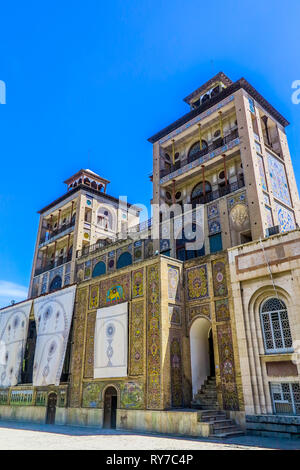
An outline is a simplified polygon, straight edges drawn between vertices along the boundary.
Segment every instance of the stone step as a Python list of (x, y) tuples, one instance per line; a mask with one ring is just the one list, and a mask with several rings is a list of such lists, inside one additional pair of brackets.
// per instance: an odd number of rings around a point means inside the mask
[(232, 419), (221, 419), (220, 420), (216, 420), (210, 423), (213, 425), (214, 429), (217, 429), (230, 426), (236, 426)]
[[(202, 410), (211, 410), (213, 408), (211, 404), (200, 404), (202, 405), (198, 404), (194, 404), (196, 405), (192, 405), (192, 408)], [(218, 405), (216, 405), (215, 408), (215, 410), (218, 410)]]
[(237, 427), (235, 431), (233, 431), (213, 434), (208, 437), (215, 438), (223, 438), (237, 436), (245, 435), (245, 433), (238, 428)]
[(216, 415), (218, 414), (212, 415), (213, 414), (206, 416), (201, 415), (201, 421), (206, 422), (212, 423), (222, 422), (226, 420), (227, 419), (225, 414), (223, 415), (224, 414)]
[(240, 431), (240, 430), (236, 425), (232, 425), (228, 424), (230, 425), (225, 425), (217, 427), (216, 428), (214, 424), (213, 427), (213, 432), (215, 433), (232, 432), (237, 430)]
[(213, 395), (217, 396), (217, 394), (216, 389), (212, 388), (213, 389), (206, 389), (208, 388), (203, 389), (203, 388), (195, 395)]

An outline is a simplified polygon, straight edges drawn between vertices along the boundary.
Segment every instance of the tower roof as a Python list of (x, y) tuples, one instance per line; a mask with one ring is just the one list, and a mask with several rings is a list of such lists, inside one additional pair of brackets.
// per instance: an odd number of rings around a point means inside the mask
[(190, 94), (182, 100), (185, 102), (189, 104), (192, 99), (198, 95), (204, 92), (215, 84), (221, 82), (225, 87), (229, 86), (233, 83), (232, 80), (221, 71)]
[(110, 181), (102, 177), (89, 169), (81, 169), (76, 173), (66, 180), (63, 182), (68, 185), (69, 185), (78, 179), (83, 176), (84, 177), (91, 178), (99, 183), (103, 183), (106, 186)]

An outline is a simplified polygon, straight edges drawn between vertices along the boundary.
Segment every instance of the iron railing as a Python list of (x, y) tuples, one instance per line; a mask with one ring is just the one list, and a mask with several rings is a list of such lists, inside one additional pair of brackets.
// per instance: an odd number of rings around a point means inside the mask
[(189, 163), (190, 163), (199, 158), (210, 153), (219, 148), (238, 138), (239, 134), (237, 129), (236, 129), (227, 135), (219, 138), (212, 143), (208, 146), (188, 157), (188, 159), (181, 162), (181, 161), (176, 162), (175, 165), (171, 165), (170, 168), (160, 170), (160, 178), (161, 178), (175, 171)]
[(43, 265), (35, 270), (35, 276), (41, 274), (54, 268), (64, 264), (72, 260), (72, 256), (70, 253), (68, 256), (64, 257), (59, 257), (55, 258), (48, 262)]
[(217, 190), (209, 192), (209, 193), (201, 195), (192, 200), (192, 205), (194, 206), (197, 204), (203, 204), (208, 203), (238, 190), (239, 189), (243, 188), (245, 185), (244, 179), (241, 179), (237, 181), (218, 188)]
[(67, 230), (75, 225), (75, 218), (74, 220), (70, 222), (65, 224), (61, 224), (59, 227), (54, 230), (50, 230), (42, 235), (40, 239), (40, 244), (46, 242), (44, 241), (49, 241), (55, 237), (59, 234)]
[(81, 249), (77, 250), (76, 255), (76, 257), (77, 259), (95, 252), (103, 248), (105, 248), (114, 242), (114, 240), (102, 239), (104, 240), (100, 240), (94, 244), (85, 246)]

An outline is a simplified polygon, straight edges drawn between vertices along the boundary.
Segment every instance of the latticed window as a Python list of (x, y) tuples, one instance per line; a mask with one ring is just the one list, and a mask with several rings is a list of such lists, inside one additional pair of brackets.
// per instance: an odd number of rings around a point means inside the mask
[(270, 298), (263, 303), (260, 310), (262, 326), (266, 353), (287, 352), (292, 350), (292, 340), (288, 317), (288, 314), (286, 306), (283, 301), (277, 298)]
[(294, 382), (288, 383), (271, 383), (270, 386), (271, 393), (274, 411), (277, 414), (293, 414), (300, 415), (300, 383)]

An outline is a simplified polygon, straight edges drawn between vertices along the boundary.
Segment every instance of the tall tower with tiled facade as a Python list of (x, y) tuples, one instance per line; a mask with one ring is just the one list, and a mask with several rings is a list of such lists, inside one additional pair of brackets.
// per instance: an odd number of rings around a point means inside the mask
[(149, 140), (153, 145), (153, 204), (204, 204), (204, 219), (205, 245), (200, 253), (186, 253), (179, 239), (171, 248), (170, 255), (183, 260), (201, 254), (208, 254), (282, 231), (292, 230), (300, 223), (299, 198), (285, 131), (285, 127), (289, 124), (285, 118), (244, 79), (232, 82), (222, 71), (183, 100), (191, 107), (189, 112), (153, 136)]
[(125, 201), (121, 202), (116, 198), (107, 194), (108, 181), (90, 170), (81, 170), (64, 182), (67, 186), (67, 192), (57, 199), (39, 211), (40, 218), (33, 262), (29, 292), (29, 297), (33, 297), (50, 292), (74, 282), (74, 270), (76, 257), (83, 252), (87, 254), (103, 246), (108, 245), (127, 233), (127, 228), (137, 225), (139, 221), (139, 210)]

